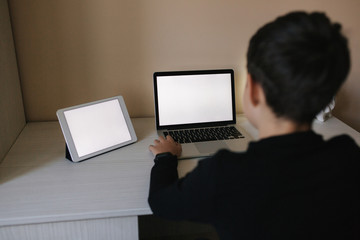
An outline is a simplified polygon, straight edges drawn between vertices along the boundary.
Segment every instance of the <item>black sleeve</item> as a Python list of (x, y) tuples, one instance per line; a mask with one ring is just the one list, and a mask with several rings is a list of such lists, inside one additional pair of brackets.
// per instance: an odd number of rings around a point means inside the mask
[(177, 157), (170, 154), (169, 152), (165, 154), (159, 154), (155, 159), (155, 164), (151, 172), (149, 200), (148, 200), (151, 208), (154, 214), (160, 216), (170, 219), (179, 220), (191, 220), (196, 221), (209, 222), (214, 213), (214, 199), (216, 178), (215, 174), (216, 162), (214, 158), (200, 160), (197, 167), (183, 178), (178, 179), (177, 164)]

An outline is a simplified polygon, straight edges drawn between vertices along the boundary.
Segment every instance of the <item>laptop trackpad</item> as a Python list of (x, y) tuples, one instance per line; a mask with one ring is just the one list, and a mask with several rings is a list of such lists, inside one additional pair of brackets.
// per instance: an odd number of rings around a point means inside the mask
[(226, 143), (222, 141), (209, 141), (211, 142), (207, 142), (195, 143), (196, 148), (197, 148), (200, 153), (214, 153), (218, 151), (219, 149), (228, 148)]

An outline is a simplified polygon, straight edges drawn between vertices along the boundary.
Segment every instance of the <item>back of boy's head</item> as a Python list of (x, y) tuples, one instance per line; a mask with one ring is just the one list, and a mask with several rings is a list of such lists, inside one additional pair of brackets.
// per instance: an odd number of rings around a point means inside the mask
[(278, 18), (259, 29), (251, 39), (247, 55), (247, 69), (253, 80), (261, 85), (264, 91), (267, 103), (277, 116), (289, 119), (298, 123), (311, 123), (317, 114), (329, 103), (345, 80), (350, 68), (350, 56), (347, 44), (347, 39), (340, 33), (341, 27), (338, 23), (332, 24), (324, 13), (316, 13), (294, 12)]

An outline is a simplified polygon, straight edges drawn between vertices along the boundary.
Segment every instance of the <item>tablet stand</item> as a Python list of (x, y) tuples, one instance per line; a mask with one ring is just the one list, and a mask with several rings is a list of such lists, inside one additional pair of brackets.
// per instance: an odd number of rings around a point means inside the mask
[(67, 144), (65, 144), (66, 148), (65, 152), (65, 156), (68, 160), (72, 161), (72, 159), (68, 148)]

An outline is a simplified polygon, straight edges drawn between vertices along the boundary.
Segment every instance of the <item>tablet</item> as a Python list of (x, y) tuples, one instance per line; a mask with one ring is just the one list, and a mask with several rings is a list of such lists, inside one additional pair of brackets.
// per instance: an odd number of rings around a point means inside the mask
[(122, 95), (110, 98), (106, 99), (61, 109), (56, 112), (66, 143), (67, 158), (74, 162), (79, 162), (98, 155), (127, 145), (136, 142), (137, 138)]

